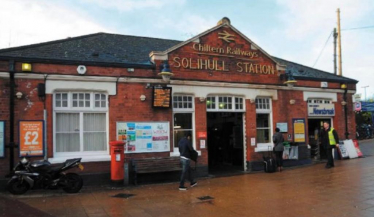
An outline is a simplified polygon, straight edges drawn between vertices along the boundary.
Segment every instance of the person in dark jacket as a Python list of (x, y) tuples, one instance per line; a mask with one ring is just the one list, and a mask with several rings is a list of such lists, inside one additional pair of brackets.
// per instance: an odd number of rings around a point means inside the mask
[(191, 134), (186, 132), (185, 137), (184, 137), (180, 140), (178, 144), (180, 155), (180, 160), (182, 167), (182, 172), (180, 181), (179, 190), (187, 190), (187, 189), (184, 184), (186, 178), (190, 181), (191, 187), (197, 186), (197, 182), (194, 180), (190, 164), (191, 160), (191, 152), (194, 151), (194, 150), (191, 143)]
[(278, 171), (281, 172), (283, 168), (283, 158), (284, 144), (283, 146), (284, 139), (282, 133), (280, 133), (280, 129), (278, 128), (275, 129), (275, 133), (273, 136), (274, 150), (276, 158), (277, 168), (278, 166)]
[(328, 161), (325, 167), (328, 168), (334, 167), (334, 161), (332, 153), (335, 147), (338, 147), (338, 144), (339, 140), (338, 135), (335, 129), (330, 127), (329, 123), (328, 122), (324, 122), (323, 124), (323, 128), (321, 131), (320, 136), (320, 140), (322, 145), (325, 149), (327, 154), (327, 157)]

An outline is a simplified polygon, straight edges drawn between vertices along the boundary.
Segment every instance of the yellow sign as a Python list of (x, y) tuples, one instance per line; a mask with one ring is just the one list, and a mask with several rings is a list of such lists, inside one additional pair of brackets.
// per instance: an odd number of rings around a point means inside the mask
[(230, 43), (230, 42), (235, 40), (233, 37), (235, 36), (231, 34), (226, 31), (221, 32), (223, 33), (219, 33), (217, 34), (222, 36), (217, 37), (225, 41)]
[(293, 120), (294, 136), (294, 142), (305, 142), (305, 120), (303, 119), (295, 119)]

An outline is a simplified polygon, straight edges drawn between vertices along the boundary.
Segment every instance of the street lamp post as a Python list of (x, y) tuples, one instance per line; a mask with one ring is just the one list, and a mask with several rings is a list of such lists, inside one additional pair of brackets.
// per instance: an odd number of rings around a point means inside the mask
[(349, 139), (348, 125), (347, 118), (348, 114), (347, 113), (347, 85), (342, 83), (341, 88), (344, 89), (343, 100), (342, 105), (344, 106), (344, 110), (345, 124), (345, 138), (348, 139)]
[(366, 86), (361, 87), (364, 88), (365, 98), (365, 103), (367, 101), (366, 94), (366, 88), (370, 86), (368, 85)]

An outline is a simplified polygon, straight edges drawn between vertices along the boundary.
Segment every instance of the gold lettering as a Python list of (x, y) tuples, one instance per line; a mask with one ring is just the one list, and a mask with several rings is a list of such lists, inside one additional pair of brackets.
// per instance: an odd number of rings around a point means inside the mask
[(264, 64), (261, 68), (262, 73), (264, 74), (268, 74), (269, 73), (265, 70), (267, 70), (267, 66), (265, 65)]
[(196, 43), (194, 43), (192, 47), (194, 50), (198, 50), (196, 47)]
[(225, 63), (226, 62), (222, 61), (222, 67), (223, 71), (229, 71), (228, 68), (225, 68)]
[[(201, 58), (201, 68), (199, 69), (204, 69), (203, 67), (205, 66), (205, 71), (207, 68), (207, 60), (202, 60)], [(204, 61), (204, 62), (203, 63), (203, 61)]]
[(188, 68), (189, 66), (188, 62), (189, 64), (189, 62), (187, 58), (182, 58), (182, 59), (181, 63), (183, 68)]
[(242, 62), (237, 62), (237, 65), (238, 69), (237, 70), (238, 72), (242, 72), (243, 70), (242, 66)]
[(213, 59), (212, 65), (211, 67), (211, 62), (212, 61), (208, 60), (208, 64), (206, 65), (208, 65), (208, 69), (213, 70), (214, 70), (215, 66), (214, 68), (214, 61)]
[(189, 63), (190, 69), (196, 69), (196, 67), (193, 67), (193, 65), (192, 58), (189, 58)]
[(254, 70), (253, 64), (250, 64), (250, 67), (249, 72), (251, 73), (255, 73), (255, 68)]
[(245, 72), (248, 73), (248, 65), (251, 63), (246, 62), (244, 63), (245, 67)]
[(173, 60), (176, 64), (174, 64), (174, 67), (178, 67), (178, 69), (181, 65), (179, 61), (181, 59), (178, 57), (174, 57)]

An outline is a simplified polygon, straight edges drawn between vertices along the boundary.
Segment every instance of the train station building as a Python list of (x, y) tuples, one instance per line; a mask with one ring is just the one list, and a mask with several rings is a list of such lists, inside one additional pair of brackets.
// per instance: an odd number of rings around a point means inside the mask
[(262, 157), (272, 146), (272, 136), (276, 127), (280, 128), (285, 138), (290, 144), (286, 166), (310, 164), (315, 157), (317, 148), (316, 136), (322, 121), (328, 121), (337, 131), (341, 139), (355, 135), (355, 118), (353, 110), (353, 95), (356, 91), (356, 80), (336, 75), (273, 56), (267, 52), (231, 24), (229, 19), (223, 18), (217, 25), (186, 41), (180, 41), (145, 37), (100, 33), (0, 50), (0, 122), (3, 126), (1, 142), (0, 175), (4, 176), (9, 173), (11, 161), (17, 162), (19, 157), (27, 153), (31, 156), (45, 157), (52, 163), (61, 163), (70, 158), (81, 157), (87, 174), (104, 174), (110, 172), (109, 141), (126, 140), (125, 159), (179, 158), (178, 142), (186, 132), (192, 133), (193, 147), (200, 153), (197, 168), (200, 176), (206, 176), (211, 173), (226, 171), (248, 171), (263, 170)]

